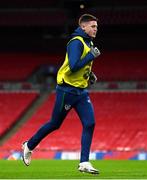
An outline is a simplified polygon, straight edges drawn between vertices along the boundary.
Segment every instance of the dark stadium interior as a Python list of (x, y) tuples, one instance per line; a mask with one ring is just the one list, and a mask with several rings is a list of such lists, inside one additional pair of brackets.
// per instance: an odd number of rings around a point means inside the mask
[(138, 1), (128, 0), (111, 0), (107, 1), (85, 0), (61, 0), (48, 0), (30, 0), (32, 1), (26, 0), (14, 0), (13, 2), (9, 0), (2, 0), (0, 8), (0, 37), (1, 41), (0, 46), (0, 51), (3, 52), (26, 51), (27, 52), (51, 52), (62, 53), (66, 50), (64, 48), (68, 38), (68, 36), (74, 29), (77, 26), (76, 21), (82, 13), (91, 13), (97, 16), (99, 20), (99, 24), (98, 33), (96, 41), (100, 49), (107, 50), (126, 49), (124, 50), (137, 49), (146, 49), (147, 35), (146, 37), (147, 27), (147, 1), (143, 0)]

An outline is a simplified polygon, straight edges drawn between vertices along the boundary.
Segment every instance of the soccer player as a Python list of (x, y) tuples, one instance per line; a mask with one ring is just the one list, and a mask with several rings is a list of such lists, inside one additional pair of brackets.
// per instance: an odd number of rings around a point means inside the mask
[(87, 87), (91, 84), (95, 83), (97, 79), (94, 73), (91, 71), (93, 62), (100, 54), (100, 52), (97, 47), (94, 47), (92, 40), (96, 37), (98, 24), (97, 23), (97, 18), (90, 14), (83, 14), (79, 19), (79, 26), (74, 32), (71, 36), (71, 38), (67, 44), (67, 50), (64, 63), (60, 68), (57, 75), (56, 99), (52, 115), (49, 122), (45, 124), (27, 141), (23, 142), (23, 161), (25, 165), (29, 166), (31, 162), (31, 154), (34, 149), (40, 142), (44, 138), (49, 134), (60, 127), (66, 116), (71, 109), (74, 108), (80, 118), (83, 127), (81, 141), (81, 151), (80, 162), (78, 168), (79, 171), (93, 174), (97, 174), (100, 172), (96, 169), (95, 169), (89, 161), (89, 156), (92, 139), (95, 123), (94, 112), (92, 104), (89, 96)]

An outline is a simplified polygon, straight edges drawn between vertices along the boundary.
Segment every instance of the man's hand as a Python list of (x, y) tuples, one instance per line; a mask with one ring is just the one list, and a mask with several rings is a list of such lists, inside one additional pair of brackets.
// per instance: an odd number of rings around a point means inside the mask
[(96, 83), (97, 79), (96, 75), (91, 71), (89, 75), (89, 81), (90, 85), (92, 85)]
[(98, 48), (96, 47), (91, 47), (90, 51), (93, 55), (95, 58), (99, 56), (100, 54), (100, 52)]

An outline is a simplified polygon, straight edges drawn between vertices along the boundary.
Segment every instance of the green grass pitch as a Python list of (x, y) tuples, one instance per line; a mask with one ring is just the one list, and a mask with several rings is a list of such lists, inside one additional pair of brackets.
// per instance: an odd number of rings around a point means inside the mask
[(0, 179), (147, 179), (147, 161), (121, 160), (101, 160), (91, 161), (94, 166), (100, 170), (100, 174), (99, 175), (95, 175), (84, 173), (78, 172), (77, 168), (79, 161), (73, 160), (33, 160), (30, 166), (28, 167), (24, 165), (22, 161), (19, 160), (17, 161), (0, 160)]

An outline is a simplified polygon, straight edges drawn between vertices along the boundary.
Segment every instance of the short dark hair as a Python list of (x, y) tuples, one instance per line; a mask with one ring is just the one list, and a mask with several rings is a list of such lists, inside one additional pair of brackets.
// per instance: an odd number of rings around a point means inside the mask
[(94, 21), (98, 21), (98, 19), (94, 16), (90, 14), (84, 14), (80, 16), (79, 20), (78, 24), (79, 22), (79, 25), (84, 22)]

